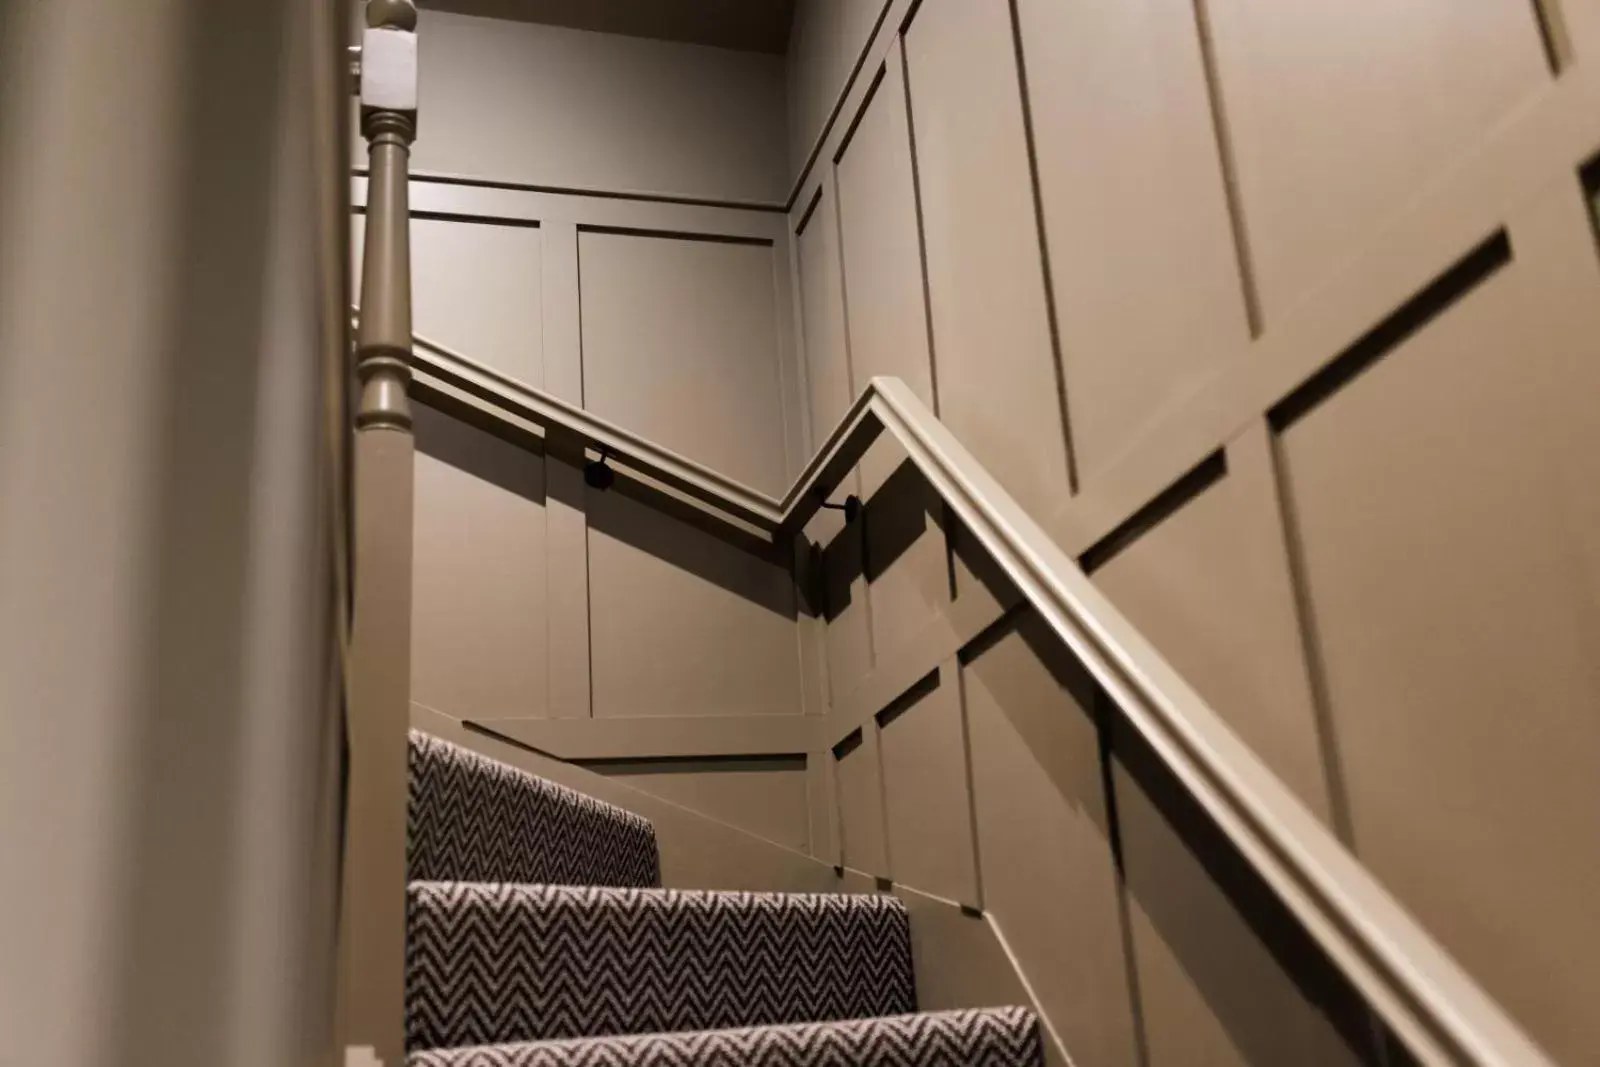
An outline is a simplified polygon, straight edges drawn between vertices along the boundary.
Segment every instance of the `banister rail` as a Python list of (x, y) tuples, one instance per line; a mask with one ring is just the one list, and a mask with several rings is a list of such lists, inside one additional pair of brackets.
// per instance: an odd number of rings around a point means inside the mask
[(767, 495), (418, 335), (411, 365), (416, 382), (469, 399), (481, 410), (527, 421), (601, 449), (625, 468), (666, 485), (725, 519), (753, 526), (775, 541), (796, 535), (880, 435), (889, 434), (1043, 619), (1078, 658), (1138, 732), (1341, 971), (1421, 1064), (1481, 1067), (1556, 1067), (1548, 1057), (1235, 734), (1089, 580), (1083, 572), (898, 378), (874, 378), (780, 500)]

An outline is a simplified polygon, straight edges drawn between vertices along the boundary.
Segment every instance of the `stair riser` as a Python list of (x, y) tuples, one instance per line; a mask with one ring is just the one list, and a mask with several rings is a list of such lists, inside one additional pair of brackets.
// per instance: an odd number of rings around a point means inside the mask
[(1004, 1009), (936, 1013), (842, 1023), (683, 1034), (658, 1034), (455, 1050), (418, 1054), (409, 1058), (408, 1067), (714, 1067), (1039, 1067), (1044, 1059), (1037, 1018), (1025, 1009)]
[(908, 921), (904, 907), (893, 897), (711, 893), (506, 886), (418, 884), (412, 887), (408, 952), (408, 1023), (410, 1048), (426, 1048), (587, 1036), (694, 1030), (901, 1014), (916, 1010)]
[(412, 732), (409, 753), (409, 878), (419, 880), (649, 887), (659, 885), (659, 855), (653, 826), (641, 817), (424, 734)]

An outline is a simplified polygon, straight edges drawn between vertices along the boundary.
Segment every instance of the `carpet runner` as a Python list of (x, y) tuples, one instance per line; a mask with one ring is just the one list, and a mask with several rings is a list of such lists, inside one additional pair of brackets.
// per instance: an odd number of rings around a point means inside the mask
[(410, 738), (409, 865), (406, 1021), (409, 1067), (718, 1067), (751, 1064), (761, 1067), (1040, 1067), (1043, 1062), (1037, 1019), (1021, 1008), (917, 1013), (908, 915), (902, 902), (888, 894), (795, 894), (661, 890), (655, 830), (638, 816), (416, 731)]

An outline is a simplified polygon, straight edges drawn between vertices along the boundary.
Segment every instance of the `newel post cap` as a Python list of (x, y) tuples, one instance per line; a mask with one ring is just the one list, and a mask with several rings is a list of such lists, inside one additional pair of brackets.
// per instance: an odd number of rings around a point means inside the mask
[(417, 10), (413, 0), (368, 0), (365, 13), (366, 26), (373, 28), (387, 28), (414, 32), (417, 25)]

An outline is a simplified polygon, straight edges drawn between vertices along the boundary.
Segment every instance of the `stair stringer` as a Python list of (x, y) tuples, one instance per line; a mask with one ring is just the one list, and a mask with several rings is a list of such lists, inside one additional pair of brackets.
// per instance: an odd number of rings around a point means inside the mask
[[(1073, 1067), (1073, 1061), (1060, 1040), (1059, 1033), (1041, 1007), (1025, 975), (990, 915), (903, 885), (894, 885), (891, 891), (903, 901), (910, 913), (914, 969), (918, 1009), (922, 1011), (1024, 1005), (1038, 1015), (1047, 1067)], [(872, 892), (880, 884), (874, 877), (846, 869), (839, 883), (843, 892)]]

